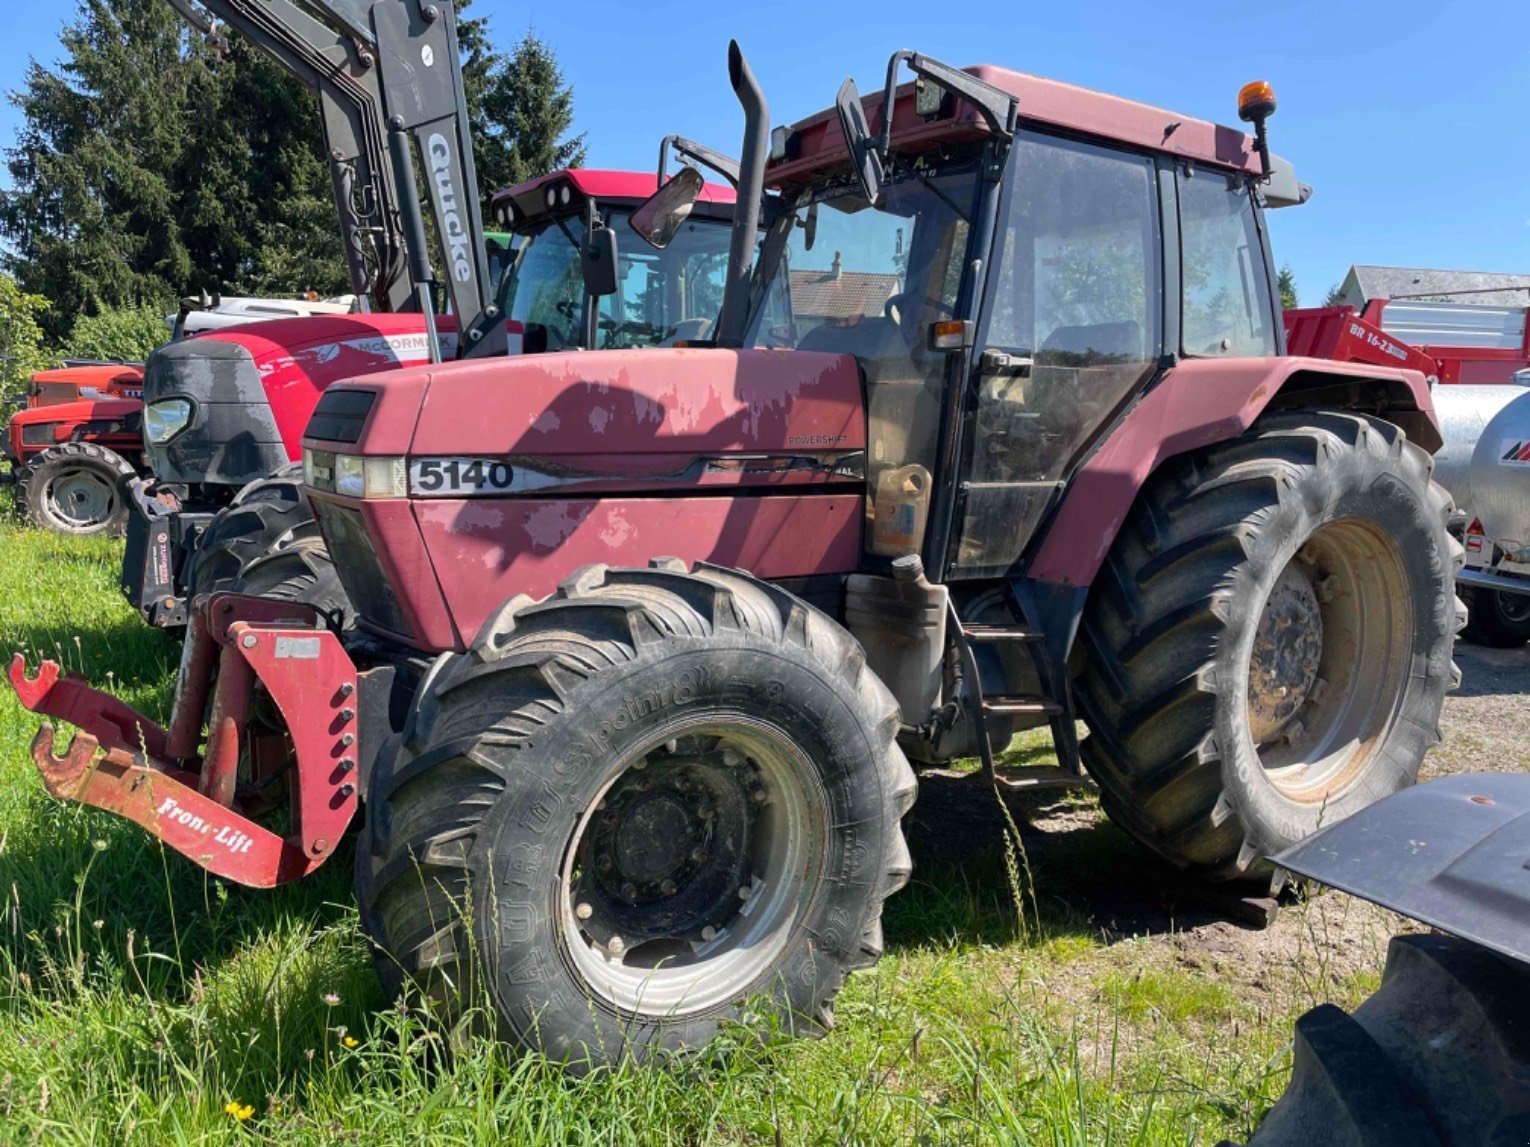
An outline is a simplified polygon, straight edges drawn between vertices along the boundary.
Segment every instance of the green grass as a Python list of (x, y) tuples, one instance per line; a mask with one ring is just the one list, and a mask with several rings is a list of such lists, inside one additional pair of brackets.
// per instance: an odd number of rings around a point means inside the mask
[[(222, 885), (118, 818), (48, 799), (27, 755), (35, 722), (5, 689), (0, 710), (0, 1143), (359, 1143), (1214, 1144), (1223, 1134), (1244, 1137), (1283, 1085), (1290, 1021), (1306, 999), (1262, 1013), (1201, 973), (1134, 967), (1138, 941), (1104, 944), (1096, 927), (1069, 904), (1080, 870), (1141, 861), (1084, 800), (1078, 807), (1095, 818), (1061, 854), (1037, 865), (1001, 831), (971, 860), (924, 858), (913, 884), (888, 906), (886, 959), (848, 985), (837, 1005), (838, 1029), (822, 1042), (742, 1044), (718, 1064), (671, 1073), (641, 1068), (570, 1080), (545, 1062), (479, 1041), (453, 1050), (410, 1009), (383, 999), (358, 928), (351, 897), (349, 846), (314, 877), (270, 893)], [(51, 653), (160, 718), (169, 704), (177, 646), (141, 625), (115, 591), (120, 548), (0, 527), (0, 649)], [(251, 1108), (243, 1121), (225, 1107)]]

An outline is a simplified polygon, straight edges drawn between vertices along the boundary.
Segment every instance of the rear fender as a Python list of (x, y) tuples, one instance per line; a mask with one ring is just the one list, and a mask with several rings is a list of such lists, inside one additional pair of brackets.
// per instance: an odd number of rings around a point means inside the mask
[(1239, 437), (1267, 410), (1300, 407), (1349, 408), (1390, 420), (1432, 454), (1442, 444), (1426, 380), (1420, 372), (1297, 357), (1188, 360), (1175, 365), (1125, 414), (1093, 454), (1074, 475), (1026, 576), (1077, 588), (1091, 585), (1140, 491), (1157, 468), (1171, 458)]

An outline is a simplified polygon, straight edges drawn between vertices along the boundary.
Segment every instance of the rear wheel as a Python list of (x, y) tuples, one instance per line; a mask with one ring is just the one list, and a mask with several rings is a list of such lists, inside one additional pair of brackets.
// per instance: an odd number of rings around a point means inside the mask
[(584, 569), (544, 603), (517, 598), (489, 619), (468, 654), (441, 658), (422, 684), (400, 747), (380, 757), (368, 791), (366, 832), (356, 858), (362, 921), (377, 945), (379, 973), (390, 992), (412, 978), (453, 1017), (482, 1004), (504, 1039), (578, 1067), (705, 1045), (756, 996), (792, 1030), (811, 1034), (832, 1023), (831, 1002), (848, 972), (880, 956), (882, 901), (906, 882), (911, 865), (899, 822), (914, 798), (914, 777), (896, 742), (898, 708), (849, 633), (790, 594), (732, 571), (671, 562), (646, 570)]
[(1134, 837), (1177, 866), (1221, 880), (1265, 875), (1268, 855), (1415, 780), (1425, 750), (1438, 741), (1441, 704), (1455, 677), (1450, 651), (1463, 613), (1452, 591), (1462, 552), (1446, 531), (1450, 498), (1430, 480), (1430, 458), (1391, 424), (1339, 411), (1271, 414), (1238, 440), (1172, 461), (1147, 484), (1096, 582), (1083, 624), (1087, 658), (1076, 693), (1091, 733), (1082, 750), (1107, 812)]
[(300, 467), (289, 467), (267, 478), (250, 483), (214, 518), (200, 537), (187, 580), (188, 596), (224, 591), (309, 602), (343, 625), (350, 620), (352, 611), (303, 490)]
[(1467, 623), (1461, 634), (1463, 639), (1485, 646), (1501, 648), (1515, 648), (1530, 641), (1530, 592), (1515, 594), (1504, 593), (1494, 590), (1463, 586), (1458, 591), (1467, 609)]
[(131, 464), (114, 451), (90, 442), (68, 442), (42, 452), (18, 474), (18, 495), (32, 523), (59, 533), (79, 535), (105, 534), (117, 536), (125, 532), (128, 510), (123, 484), (136, 473)]

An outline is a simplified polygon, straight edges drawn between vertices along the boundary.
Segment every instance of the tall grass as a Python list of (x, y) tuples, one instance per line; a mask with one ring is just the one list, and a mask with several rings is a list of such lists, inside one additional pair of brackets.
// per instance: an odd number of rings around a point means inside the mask
[[(1148, 986), (1117, 969), (1121, 961), (1067, 905), (1069, 874), (1031, 871), (1021, 827), (1011, 818), (978, 859), (947, 863), (923, 855), (913, 884), (888, 906), (888, 954), (876, 969), (853, 978), (837, 1003), (838, 1030), (819, 1043), (741, 1040), (720, 1062), (674, 1072), (630, 1068), (571, 1079), (543, 1060), (480, 1041), (449, 1049), (412, 1002), (383, 999), (351, 903), (348, 847), (314, 877), (268, 893), (218, 883), (123, 820), (46, 798), (26, 750), (35, 722), (5, 690), (0, 712), (0, 1143), (268, 1143), (937, 1144), (1187, 1144), (1245, 1133), (1282, 1085), (1290, 1014), (1263, 1015), (1231, 993), (1207, 994), (1192, 976), (1166, 973)], [(0, 650), (47, 651), (157, 716), (167, 711), (177, 648), (141, 624), (114, 591), (120, 550), (107, 542), (71, 541), (0, 527)], [(1080, 843), (1081, 864), (1099, 844)]]

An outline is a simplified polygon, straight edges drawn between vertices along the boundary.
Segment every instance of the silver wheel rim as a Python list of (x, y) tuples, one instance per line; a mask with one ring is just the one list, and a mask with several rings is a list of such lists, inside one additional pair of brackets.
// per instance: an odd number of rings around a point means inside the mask
[(53, 525), (69, 530), (84, 530), (104, 524), (114, 512), (117, 498), (115, 484), (94, 470), (80, 468), (65, 471), (50, 480), (44, 492), (42, 503), (45, 514)]
[[(672, 727), (623, 759), (576, 827), (566, 851), (557, 898), (561, 947), (592, 997), (628, 1015), (650, 1018), (684, 1017), (736, 1002), (763, 985), (811, 907), (824, 871), (828, 825), (826, 797), (806, 756), (782, 731), (742, 715), (726, 715)], [(747, 839), (733, 842), (747, 869), (738, 879), (718, 881), (719, 897), (708, 898), (712, 867), (729, 874), (722, 834), (733, 812), (726, 786), (740, 783), (748, 796)], [(698, 795), (689, 819), (676, 812), (686, 794), (672, 780), (680, 772), (689, 773)], [(708, 798), (712, 799), (712, 838), (676, 837), (695, 828)], [(634, 791), (646, 779), (649, 792)]]
[(1343, 519), (1321, 525), (1286, 565), (1266, 598), (1251, 642), (1247, 694), (1248, 727), (1267, 779), (1287, 800), (1307, 804), (1330, 801), (1360, 781), (1385, 744), (1406, 692), (1414, 634), (1412, 593), (1398, 545), (1374, 523), (1359, 519)]

